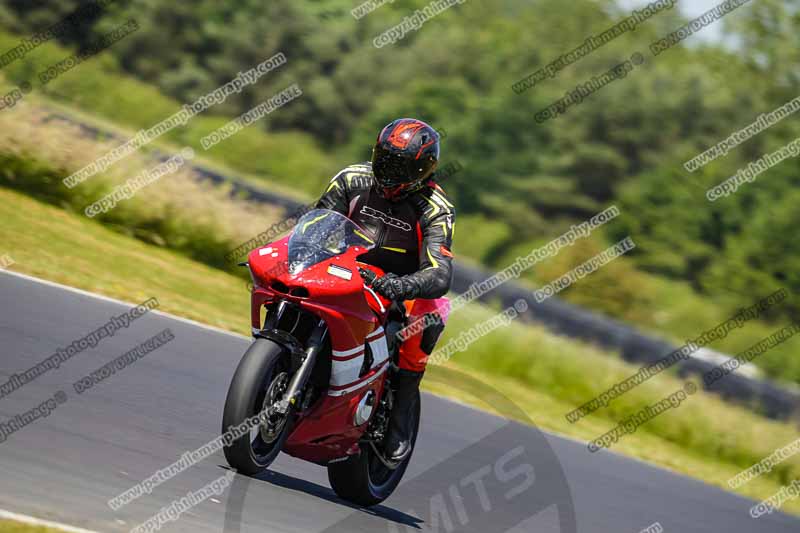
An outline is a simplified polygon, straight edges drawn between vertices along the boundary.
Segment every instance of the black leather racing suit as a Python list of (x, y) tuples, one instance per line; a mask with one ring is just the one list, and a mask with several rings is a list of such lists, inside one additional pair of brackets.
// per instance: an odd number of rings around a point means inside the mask
[(347, 166), (334, 177), (316, 207), (333, 210), (345, 215), (370, 233), (377, 246), (361, 257), (362, 261), (403, 277), (416, 288), (416, 293), (407, 299), (418, 298), (432, 299), (440, 297), (448, 292), (452, 280), (451, 249), (455, 218), (455, 211), (442, 189), (431, 180), (423, 188), (396, 202), (391, 202), (383, 198), (378, 191), (370, 162)]

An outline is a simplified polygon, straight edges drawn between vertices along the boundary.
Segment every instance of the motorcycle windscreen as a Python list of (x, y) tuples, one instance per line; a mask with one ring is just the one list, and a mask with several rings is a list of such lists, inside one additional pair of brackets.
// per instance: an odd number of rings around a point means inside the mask
[(313, 265), (345, 252), (351, 247), (358, 246), (365, 250), (372, 249), (375, 245), (366, 232), (344, 215), (334, 211), (322, 209), (311, 210), (300, 218), (291, 235), (288, 242), (288, 252), (289, 274), (297, 274)]

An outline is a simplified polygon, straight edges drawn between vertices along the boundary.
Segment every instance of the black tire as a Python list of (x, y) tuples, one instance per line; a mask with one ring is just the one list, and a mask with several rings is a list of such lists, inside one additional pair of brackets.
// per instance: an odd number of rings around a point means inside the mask
[(394, 470), (389, 469), (378, 459), (370, 445), (362, 445), (361, 453), (344, 461), (328, 465), (328, 476), (331, 486), (336, 494), (343, 499), (361, 506), (368, 507), (376, 505), (382, 502), (391, 495), (400, 482), (411, 460), (417, 437), (420, 422), (421, 404), (418, 390), (415, 397), (415, 407), (412, 411), (415, 418), (413, 422), (412, 449), (408, 457)]
[[(259, 338), (254, 341), (245, 353), (237, 368), (228, 391), (223, 415), (222, 430), (224, 434), (231, 426), (235, 427), (261, 412), (267, 391), (277, 376), (283, 379), (289, 368), (289, 362), (284, 348), (273, 341)], [(230, 466), (245, 475), (254, 475), (268, 467), (278, 455), (292, 427), (292, 412), (273, 439), (265, 442), (260, 428), (254, 436), (252, 430), (224, 448), (225, 457)]]

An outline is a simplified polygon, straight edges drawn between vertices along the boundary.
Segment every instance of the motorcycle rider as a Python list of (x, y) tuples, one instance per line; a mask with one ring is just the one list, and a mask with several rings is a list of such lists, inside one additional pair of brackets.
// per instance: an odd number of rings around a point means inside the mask
[[(371, 282), (373, 289), (388, 299), (396, 301), (414, 301), (409, 312), (411, 322), (419, 315), (439, 312), (433, 301), (448, 293), (452, 279), (451, 252), (455, 214), (453, 205), (433, 179), (439, 156), (439, 135), (431, 126), (419, 120), (404, 118), (392, 121), (381, 130), (374, 147), (371, 161), (348, 166), (333, 178), (316, 206), (342, 213), (371, 233), (377, 246), (361, 257), (362, 261), (379, 267), (387, 273)], [(427, 360), (443, 327), (441, 319), (421, 332), (406, 338), (400, 346), (399, 370), (392, 380), (394, 400), (386, 443), (386, 454), (391, 461), (402, 461), (410, 451), (414, 403)]]

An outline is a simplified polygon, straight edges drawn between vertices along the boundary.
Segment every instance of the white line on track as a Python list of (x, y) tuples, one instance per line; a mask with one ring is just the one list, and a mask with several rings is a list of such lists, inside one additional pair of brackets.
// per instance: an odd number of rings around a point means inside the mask
[[(74, 293), (86, 296), (100, 300), (117, 304), (130, 308), (139, 305), (136, 303), (132, 303), (87, 291), (58, 283), (24, 274), (8, 270), (4, 270), (0, 269), (0, 273), (21, 278), (38, 283), (54, 287)], [(208, 325), (189, 319), (170, 314), (159, 310), (151, 310), (148, 314), (150, 313), (189, 324), (193, 326), (223, 334), (234, 337), (239, 339), (252, 340), (252, 339), (223, 329)]]

